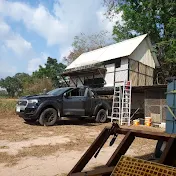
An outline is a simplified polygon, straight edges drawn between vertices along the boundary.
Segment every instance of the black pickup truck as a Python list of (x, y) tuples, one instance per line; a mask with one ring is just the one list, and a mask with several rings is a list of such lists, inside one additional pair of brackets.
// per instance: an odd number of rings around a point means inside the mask
[(17, 103), (16, 108), (16, 113), (21, 117), (27, 122), (31, 122), (32, 121), (34, 122), (38, 120), (41, 125), (43, 125), (50, 126), (55, 124), (57, 120), (61, 119), (61, 117), (72, 117), (74, 116), (80, 118), (90, 117), (94, 117), (96, 122), (97, 122), (101, 123), (106, 122), (109, 110), (111, 109), (110, 105), (105, 101), (98, 98), (95, 92), (93, 92), (90, 88), (86, 87), (79, 87), (75, 88), (71, 87), (66, 87), (62, 88), (58, 88), (51, 91), (45, 94), (39, 95), (28, 96), (20, 98)]

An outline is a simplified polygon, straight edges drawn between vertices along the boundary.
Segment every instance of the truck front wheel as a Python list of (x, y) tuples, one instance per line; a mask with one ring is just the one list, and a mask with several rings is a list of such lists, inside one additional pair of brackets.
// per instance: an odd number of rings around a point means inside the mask
[(42, 125), (51, 126), (55, 124), (57, 120), (58, 116), (57, 118), (57, 111), (55, 109), (51, 108), (48, 108), (44, 110), (41, 114), (39, 119), (39, 123)]
[(107, 118), (107, 115), (106, 110), (102, 109), (100, 109), (97, 114), (95, 120), (95, 121), (99, 123), (103, 123), (106, 122)]

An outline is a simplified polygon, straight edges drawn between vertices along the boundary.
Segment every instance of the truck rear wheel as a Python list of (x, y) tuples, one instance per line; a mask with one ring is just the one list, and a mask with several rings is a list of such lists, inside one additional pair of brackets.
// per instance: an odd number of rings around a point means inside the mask
[(107, 118), (107, 115), (106, 110), (102, 109), (100, 109), (97, 114), (95, 120), (95, 121), (99, 123), (103, 123), (106, 122)]
[(51, 108), (48, 108), (44, 110), (41, 114), (39, 119), (39, 123), (42, 125), (51, 126), (55, 124), (57, 120), (58, 116), (57, 115), (57, 111), (55, 109)]

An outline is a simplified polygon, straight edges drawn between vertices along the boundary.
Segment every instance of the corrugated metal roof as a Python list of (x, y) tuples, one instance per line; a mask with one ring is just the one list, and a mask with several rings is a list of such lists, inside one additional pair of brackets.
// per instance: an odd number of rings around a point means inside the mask
[(88, 65), (106, 61), (109, 60), (122, 57), (129, 56), (138, 46), (142, 41), (146, 38), (147, 34), (145, 34), (134, 38), (123, 41), (115, 44), (104, 47), (96, 50), (81, 54), (78, 58), (69, 65), (66, 69), (70, 69), (74, 68)]

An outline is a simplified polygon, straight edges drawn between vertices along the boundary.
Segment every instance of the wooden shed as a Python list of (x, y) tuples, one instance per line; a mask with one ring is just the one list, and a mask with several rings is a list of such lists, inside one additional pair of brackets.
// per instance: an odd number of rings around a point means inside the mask
[(85, 53), (81, 55), (74, 61), (68, 66), (62, 76), (70, 76), (70, 86), (80, 86), (87, 85), (91, 87), (110, 87), (116, 85), (114, 84), (120, 85), (126, 80), (132, 80), (132, 86), (144, 86), (153, 85), (153, 74), (155, 67), (159, 67), (159, 63), (157, 59), (154, 51), (152, 47), (151, 42), (147, 34), (146, 34), (130, 39), (111, 45), (92, 51)]

